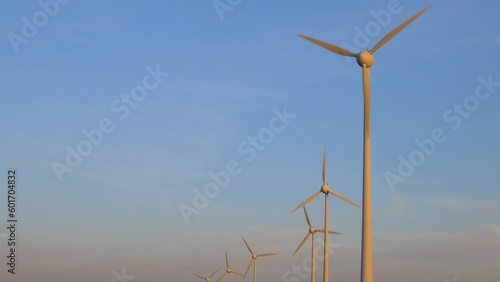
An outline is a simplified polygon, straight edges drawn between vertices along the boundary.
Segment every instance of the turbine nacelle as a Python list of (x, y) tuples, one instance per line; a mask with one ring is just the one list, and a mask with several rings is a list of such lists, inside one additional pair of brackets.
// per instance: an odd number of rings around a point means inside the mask
[(252, 260), (253, 258), (254, 260), (258, 258), (257, 254), (253, 254), (252, 256)]
[(310, 235), (311, 234), (315, 234), (317, 231), (317, 229), (313, 227), (312, 226), (309, 230)]
[(321, 192), (325, 194), (328, 194), (330, 191), (330, 186), (327, 184), (325, 184), (321, 186)]
[(231, 273), (233, 271), (231, 269), (227, 269), (227, 273)]
[(374, 63), (374, 58), (372, 54), (368, 51), (363, 51), (357, 54), (356, 55), (356, 60), (359, 66), (363, 67), (364, 64), (367, 68), (368, 68), (372, 67)]

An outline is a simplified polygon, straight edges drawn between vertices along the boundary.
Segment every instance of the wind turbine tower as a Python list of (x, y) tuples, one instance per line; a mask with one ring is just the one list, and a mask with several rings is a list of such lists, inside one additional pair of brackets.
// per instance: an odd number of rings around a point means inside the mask
[[(331, 194), (357, 207), (360, 207), (349, 199), (338, 192), (333, 190), (329, 186), (326, 181), (326, 149), (325, 147), (323, 157), (323, 166), (322, 170), (323, 184), (318, 192), (317, 192), (300, 205), (290, 212), (292, 213), (297, 210), (311, 202), (315, 199), (322, 193), (325, 195), (324, 222), (324, 230), (329, 230), (328, 225), (328, 195)], [(324, 254), (323, 281), (328, 282), (329, 272), (329, 258), (328, 249), (329, 247), (328, 232), (324, 232)]]
[(430, 8), (430, 5), (419, 12), (394, 29), (380, 40), (370, 51), (363, 51), (357, 54), (344, 48), (303, 35), (298, 35), (301, 37), (334, 53), (342, 56), (355, 57), (359, 66), (362, 68), (363, 93), (364, 99), (364, 124), (363, 171), (363, 207), (362, 230), (362, 252), (361, 275), (361, 282), (373, 282), (372, 237), (372, 216), (371, 193), (371, 154), (370, 131), (370, 70), (374, 63), (374, 59), (373, 54), (380, 48), (388, 42), (415, 20)]

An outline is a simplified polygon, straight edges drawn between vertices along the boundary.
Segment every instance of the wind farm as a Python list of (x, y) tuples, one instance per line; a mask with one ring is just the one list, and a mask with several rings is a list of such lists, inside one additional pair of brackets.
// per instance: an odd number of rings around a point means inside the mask
[[(303, 35), (299, 36), (336, 54), (343, 56), (355, 57), (358, 64), (362, 69), (362, 78), (364, 105), (364, 126), (363, 149), (363, 211), (362, 234), (362, 252), (361, 275), (361, 282), (373, 282), (373, 276), (372, 226), (372, 203), (371, 174), (371, 151), (370, 110), (371, 101), (370, 80), (370, 70), (374, 63), (374, 59), (373, 54), (380, 48), (391, 40), (399, 33), (428, 10), (431, 6), (428, 6), (395, 28), (384, 37), (368, 51), (363, 51), (357, 54), (349, 50)], [(328, 281), (328, 273), (326, 272), (324, 282)], [(325, 230), (327, 228), (325, 222)]]
[(87, 1), (41, 0), (33, 1), (3, 1), (0, 22), (3, 31), (2, 84), (0, 159), (3, 171), (0, 207), (0, 258), (0, 282), (272, 282), (500, 282), (500, 136), (500, 67), (494, 56), (500, 47), (500, 1), (443, 1), (427, 2), (391, 0), (361, 1), (257, 1), (235, 0), (189, 1)]
[[(311, 225), (311, 224), (305, 205), (303, 205), (304, 214), (308, 225), (309, 227), (307, 235), (306, 235), (293, 254), (294, 255), (296, 254), (307, 241), (310, 236), (311, 236), (311, 282), (315, 282), (315, 264), (316, 260), (315, 255), (315, 236), (317, 232), (322, 233), (326, 233), (325, 230), (321, 229), (317, 229)], [(341, 233), (336, 232), (328, 230), (328, 234), (335, 234), (340, 235)]]
[(323, 232), (324, 236), (324, 256), (323, 263), (324, 261), (323, 270), (323, 281), (326, 282), (329, 280), (329, 255), (328, 251), (329, 237), (330, 233), (325, 231), (329, 229), (329, 212), (328, 214), (329, 202), (328, 195), (331, 194), (340, 199), (356, 207), (360, 207), (358, 205), (344, 196), (340, 193), (336, 191), (332, 190), (326, 181), (326, 148), (324, 148), (323, 154), (322, 175), (323, 183), (319, 191), (317, 192), (297, 207), (291, 211), (291, 213), (303, 207), (313, 201), (322, 193), (325, 195), (324, 214), (324, 228), (325, 232)]
[[(334, 53), (341, 56), (354, 57), (359, 65), (362, 69), (362, 81), (364, 106), (363, 143), (363, 154), (362, 197), (363, 201), (362, 208), (362, 237), (361, 248), (362, 252), (361, 257), (361, 282), (373, 282), (373, 258), (372, 235), (372, 207), (371, 170), (371, 151), (370, 110), (371, 95), (370, 86), (370, 70), (374, 63), (374, 59), (373, 54), (392, 39), (399, 33), (427, 11), (431, 7), (428, 6), (417, 13), (395, 28), (385, 36), (369, 50), (356, 53), (338, 46), (304, 35), (298, 35), (298, 36)], [(304, 201), (289, 213), (293, 213), (302, 207), (309, 227), (309, 232), (292, 255), (294, 255), (307, 241), (312, 234), (311, 282), (315, 282), (315, 272), (314, 239), (317, 232), (323, 233), (323, 282), (328, 282), (330, 278), (329, 267), (329, 234), (340, 234), (329, 229), (329, 196), (330, 194), (353, 206), (360, 208), (360, 206), (337, 191), (333, 190), (326, 181), (326, 146), (323, 151), (322, 172), (322, 184), (320, 190)], [(315, 199), (324, 193), (324, 225), (323, 229), (317, 229), (312, 226), (305, 206), (315, 200)], [(253, 252), (244, 238), (243, 239), (244, 243), (251, 254), (252, 258), (243, 277), (245, 277), (253, 263), (254, 269), (253, 281), (256, 282), (257, 273), (256, 260), (261, 256), (270, 256), (276, 254), (257, 254)], [(228, 269), (228, 280), (230, 272)]]

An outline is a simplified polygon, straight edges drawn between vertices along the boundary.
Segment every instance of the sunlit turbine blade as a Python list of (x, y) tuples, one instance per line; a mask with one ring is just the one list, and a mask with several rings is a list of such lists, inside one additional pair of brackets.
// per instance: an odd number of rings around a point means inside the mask
[(196, 274), (192, 274), (195, 276), (201, 279), (206, 280), (206, 278)]
[(237, 276), (245, 277), (243, 274), (236, 272), (233, 271), (232, 274), (239, 275)]
[(424, 13), (431, 7), (429, 6), (426, 7), (412, 17), (394, 29), (379, 41), (369, 52), (372, 54), (398, 34), (400, 32), (404, 29), (411, 23), (419, 17)]
[(304, 206), (311, 202), (320, 195), (321, 191), (319, 191), (316, 193), (300, 205), (290, 212), (291, 213), (292, 213)]
[(275, 253), (266, 253), (264, 254), (258, 254), (257, 257), (262, 257), (269, 256), (278, 255)]
[(242, 237), (247, 248), (252, 255), (254, 254), (249, 245), (245, 239), (246, 238)]
[(329, 192), (330, 193), (343, 200), (359, 208), (360, 206), (355, 203), (349, 199), (338, 192), (334, 191), (330, 189)]
[(246, 271), (244, 276), (246, 277), (247, 274), (252, 265), (253, 262), (254, 264), (254, 259), (253, 258), (251, 259)]
[(226, 263), (227, 269), (229, 269), (228, 260), (227, 250), (225, 253), (226, 259)]
[(308, 239), (310, 235), (310, 233), (308, 233), (305, 237), (301, 243), (298, 247), (293, 254), (294, 256), (298, 251), (305, 243)]
[(216, 274), (220, 269), (220, 268), (216, 270), (207, 278), (212, 278), (212, 276)]
[[(341, 235), (341, 233), (332, 231), (329, 231), (329, 234), (334, 234)], [(320, 233), (324, 233), (324, 229), (317, 229), (316, 231)]]
[(323, 162), (322, 169), (323, 185), (326, 185), (326, 146), (324, 149)]
[(305, 214), (306, 220), (308, 224), (309, 227), (312, 228), (309, 217), (308, 216), (307, 210), (306, 209), (304, 205), (303, 208)]
[(226, 272), (215, 282), (218, 282), (222, 279), (227, 275), (227, 272)]
[(309, 37), (304, 35), (298, 34), (298, 36), (309, 41), (326, 49), (336, 54), (343, 56), (355, 57), (356, 55), (355, 53), (340, 47)]

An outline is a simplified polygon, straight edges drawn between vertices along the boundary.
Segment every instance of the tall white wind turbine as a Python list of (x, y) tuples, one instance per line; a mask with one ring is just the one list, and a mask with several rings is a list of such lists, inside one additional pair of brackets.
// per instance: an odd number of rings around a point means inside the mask
[(210, 282), (210, 281), (214, 274), (215, 276), (216, 272), (217, 272), (221, 269), (218, 269), (214, 271), (210, 276), (206, 277), (201, 276), (196, 274), (192, 274), (195, 276), (201, 279), (207, 281), (205, 282)]
[[(311, 202), (318, 197), (321, 193), (325, 194), (324, 222), (324, 230), (329, 230), (328, 225), (328, 195), (331, 194), (357, 207), (360, 207), (349, 199), (338, 192), (333, 190), (329, 186), (326, 181), (326, 149), (325, 147), (323, 157), (323, 166), (322, 170), (323, 184), (320, 190), (300, 205), (290, 212), (292, 213), (297, 210)], [(329, 233), (324, 231), (324, 258), (323, 277), (323, 281), (326, 282), (328, 281), (329, 273), (329, 269), (328, 260), (329, 262), (328, 248), (329, 242), (328, 237)]]
[(258, 258), (266, 256), (271, 256), (276, 255), (275, 253), (271, 253), (257, 254), (252, 251), (249, 245), (246, 240), (242, 237), (245, 244), (252, 256), (250, 262), (244, 275), (246, 277), (247, 274), (252, 264), (253, 264), (254, 268), (254, 276), (253, 281), (256, 282), (257, 269), (256, 264)]
[[(293, 254), (294, 255), (298, 252), (300, 248), (304, 245), (310, 236), (311, 236), (312, 247), (311, 250), (311, 282), (315, 282), (315, 235), (318, 231), (320, 233), (324, 233), (324, 229), (317, 229), (311, 225), (311, 223), (306, 209), (304, 205), (303, 208), (304, 212), (309, 228), (308, 233), (302, 241), (298, 247)], [(329, 231), (330, 234), (342, 234), (337, 232), (331, 231)]]
[(234, 271), (231, 269), (230, 269), (229, 265), (227, 252), (225, 252), (226, 262), (226, 272), (216, 281), (218, 282), (223, 278), (226, 276), (228, 277), (228, 282), (231, 282), (231, 274), (234, 274), (239, 276), (244, 277), (244, 275)]
[(303, 35), (298, 35), (301, 37), (334, 53), (342, 56), (355, 57), (359, 66), (362, 67), (362, 73), (364, 101), (364, 138), (363, 161), (363, 208), (362, 231), (362, 251), (361, 282), (373, 282), (372, 251), (372, 235), (371, 190), (371, 155), (370, 132), (370, 69), (374, 63), (374, 59), (373, 54), (380, 48), (388, 42), (431, 7), (428, 6), (394, 29), (384, 37), (369, 51), (363, 51), (357, 54), (353, 52), (337, 46)]

